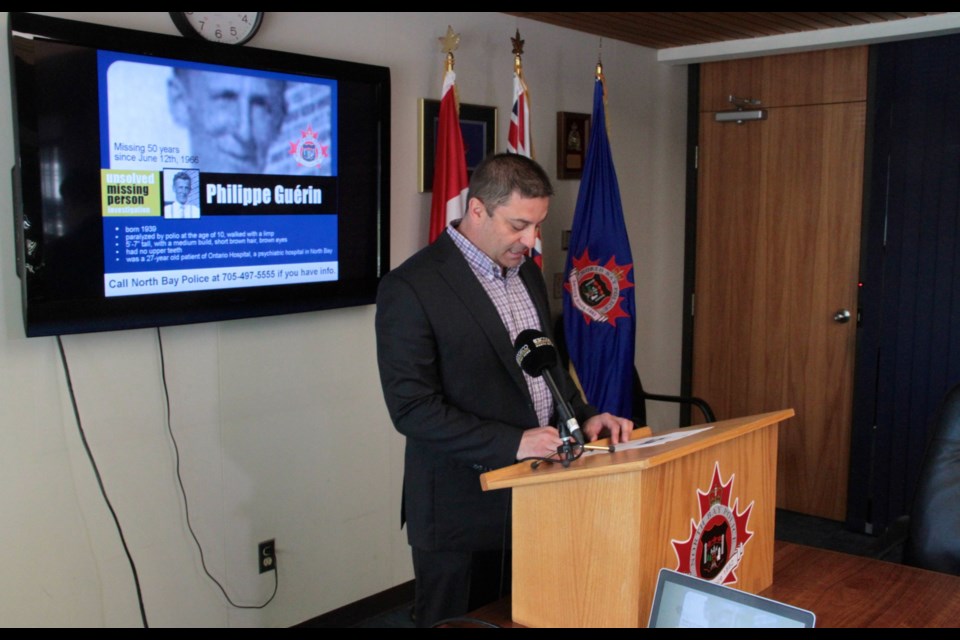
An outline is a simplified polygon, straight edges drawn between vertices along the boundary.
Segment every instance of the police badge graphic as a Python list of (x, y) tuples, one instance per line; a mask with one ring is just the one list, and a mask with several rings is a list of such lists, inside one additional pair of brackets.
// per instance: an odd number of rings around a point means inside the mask
[(686, 541), (672, 540), (678, 562), (677, 571), (705, 579), (719, 584), (736, 583), (735, 570), (742, 559), (745, 545), (754, 533), (747, 530), (747, 524), (754, 504), (752, 500), (743, 512), (738, 512), (739, 498), (731, 507), (730, 502), (733, 479), (732, 474), (725, 485), (721, 481), (719, 463), (715, 463), (712, 481), (709, 489), (705, 492), (697, 490), (700, 515), (700, 522), (691, 521), (691, 532)]
[(311, 125), (308, 125), (307, 129), (301, 132), (300, 140), (291, 141), (289, 153), (294, 156), (298, 166), (311, 168), (319, 166), (329, 153), (328, 146), (317, 144), (318, 133), (313, 131)]
[(591, 321), (608, 323), (612, 326), (616, 326), (616, 319), (629, 316), (622, 308), (621, 291), (634, 286), (627, 278), (633, 264), (618, 265), (614, 256), (602, 267), (597, 259), (592, 261), (586, 248), (579, 258), (574, 257), (573, 264), (564, 287), (570, 294), (572, 303), (583, 314), (588, 325)]

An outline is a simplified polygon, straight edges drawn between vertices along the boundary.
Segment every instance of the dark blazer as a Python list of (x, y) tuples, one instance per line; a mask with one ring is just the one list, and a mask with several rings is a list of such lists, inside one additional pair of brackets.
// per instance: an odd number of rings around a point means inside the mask
[[(404, 482), (404, 508), (410, 545), (427, 550), (459, 551), (501, 548), (508, 530), (509, 490), (481, 491), (479, 476), (485, 471), (513, 464), (523, 430), (540, 426), (523, 375), (516, 362), (513, 344), (494, 306), (454, 242), (445, 234), (384, 277), (378, 289), (376, 320), (378, 364), (385, 399), (393, 424), (406, 438)], [(546, 286), (538, 266), (527, 260), (519, 272), (540, 315), (542, 331), (552, 334)], [(551, 373), (581, 422), (597, 412), (581, 399), (567, 372), (558, 365)]]

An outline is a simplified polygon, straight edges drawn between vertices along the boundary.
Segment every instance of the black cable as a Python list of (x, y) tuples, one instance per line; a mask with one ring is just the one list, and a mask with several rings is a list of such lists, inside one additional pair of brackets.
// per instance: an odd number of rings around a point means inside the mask
[(570, 445), (577, 451), (572, 457), (566, 458), (560, 457), (561, 453), (559, 451), (547, 457), (529, 456), (518, 460), (518, 462), (533, 461), (531, 465), (535, 470), (542, 462), (552, 463), (558, 463), (567, 466), (572, 462), (580, 458), (584, 452), (584, 446), (577, 444)]
[(275, 583), (273, 593), (262, 605), (243, 605), (234, 603), (220, 582), (211, 574), (206, 565), (203, 549), (194, 530), (190, 519), (188, 502), (180, 471), (180, 460), (179, 449), (171, 425), (170, 417), (171, 413), (169, 394), (166, 376), (164, 354), (160, 329), (157, 327), (157, 337), (159, 349), (162, 383), (165, 400), (166, 418), (166, 426), (174, 447), (176, 464), (176, 475), (183, 499), (187, 526), (190, 533), (199, 551), (202, 566), (205, 573), (218, 587), (229, 604), (240, 609), (261, 609), (267, 606), (274, 598), (277, 592), (279, 582), (278, 569), (275, 564), (273, 571), (275, 578)]
[(90, 462), (101, 493), (114, 521), (117, 530), (124, 550), (131, 568), (136, 588), (137, 596), (143, 627), (149, 628), (144, 605), (143, 596), (137, 569), (124, 536), (123, 530), (120, 524), (116, 513), (107, 495), (100, 472), (88, 443), (82, 424), (76, 399), (71, 376), (61, 337), (56, 335), (60, 356), (64, 369), (66, 382), (79, 434), (85, 451)]

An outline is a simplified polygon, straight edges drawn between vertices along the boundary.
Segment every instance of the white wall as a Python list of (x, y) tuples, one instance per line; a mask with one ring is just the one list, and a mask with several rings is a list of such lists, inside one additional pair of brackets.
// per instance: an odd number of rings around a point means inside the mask
[[(85, 432), (137, 569), (150, 626), (277, 627), (291, 626), (412, 579), (408, 548), (399, 520), (403, 440), (391, 427), (378, 385), (373, 334), (373, 306), (279, 317), (164, 328), (161, 333), (180, 466), (193, 526), (204, 550), (206, 565), (235, 604), (258, 605), (272, 595), (274, 574), (257, 574), (254, 557), (258, 540), (277, 538), (279, 591), (265, 609), (233, 608), (205, 573), (188, 528), (176, 478), (177, 456), (166, 426), (156, 330), (142, 330), (63, 337)], [(55, 338), (24, 339), (10, 217), (0, 227), (0, 427), (5, 437), (0, 452), (0, 546), (8, 551), (0, 578), (0, 624), (9, 627), (67, 626), (124, 627), (141, 625), (132, 571), (78, 435)], [(494, 13), (269, 13), (252, 46), (389, 66), (392, 74), (392, 262), (395, 266), (425, 244), (430, 196), (417, 193), (417, 98), (439, 96), (443, 59), (437, 40), (450, 24), (463, 37), (455, 58), (461, 101), (499, 107), (498, 151), (505, 147), (512, 88), (511, 38), (518, 27), (526, 43), (523, 68), (532, 93), (534, 141), (538, 159), (555, 176), (556, 111), (590, 112), (599, 38)], [(601, 44), (608, 89), (607, 117), (637, 273), (638, 363), (648, 389), (669, 393), (679, 392), (683, 247), (686, 68), (657, 64), (653, 50), (606, 40)], [(546, 274), (562, 271), (561, 230), (570, 228), (579, 182), (555, 181), (557, 193), (544, 233)], [(52, 15), (175, 35), (167, 13), (55, 13)], [(14, 163), (9, 101), (0, 99), (0, 168)], [(10, 216), (10, 181), (0, 180), (0, 201)], [(677, 412), (652, 413), (651, 423), (676, 424)], [(8, 62), (0, 63), (3, 92), (9, 87)]]

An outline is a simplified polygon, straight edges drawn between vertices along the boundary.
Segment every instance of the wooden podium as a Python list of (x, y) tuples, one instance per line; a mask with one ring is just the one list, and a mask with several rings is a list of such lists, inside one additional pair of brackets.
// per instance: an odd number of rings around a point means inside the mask
[[(512, 620), (527, 627), (646, 627), (658, 572), (663, 567), (697, 574), (689, 567), (708, 566), (704, 577), (725, 579), (724, 584), (755, 594), (772, 585), (778, 423), (795, 415), (792, 409), (657, 433), (658, 439), (708, 429), (649, 447), (586, 455), (568, 465), (543, 464), (534, 469), (528, 461), (482, 474), (483, 490), (513, 489), (513, 549)], [(651, 436), (649, 429), (638, 429), (631, 440)]]

